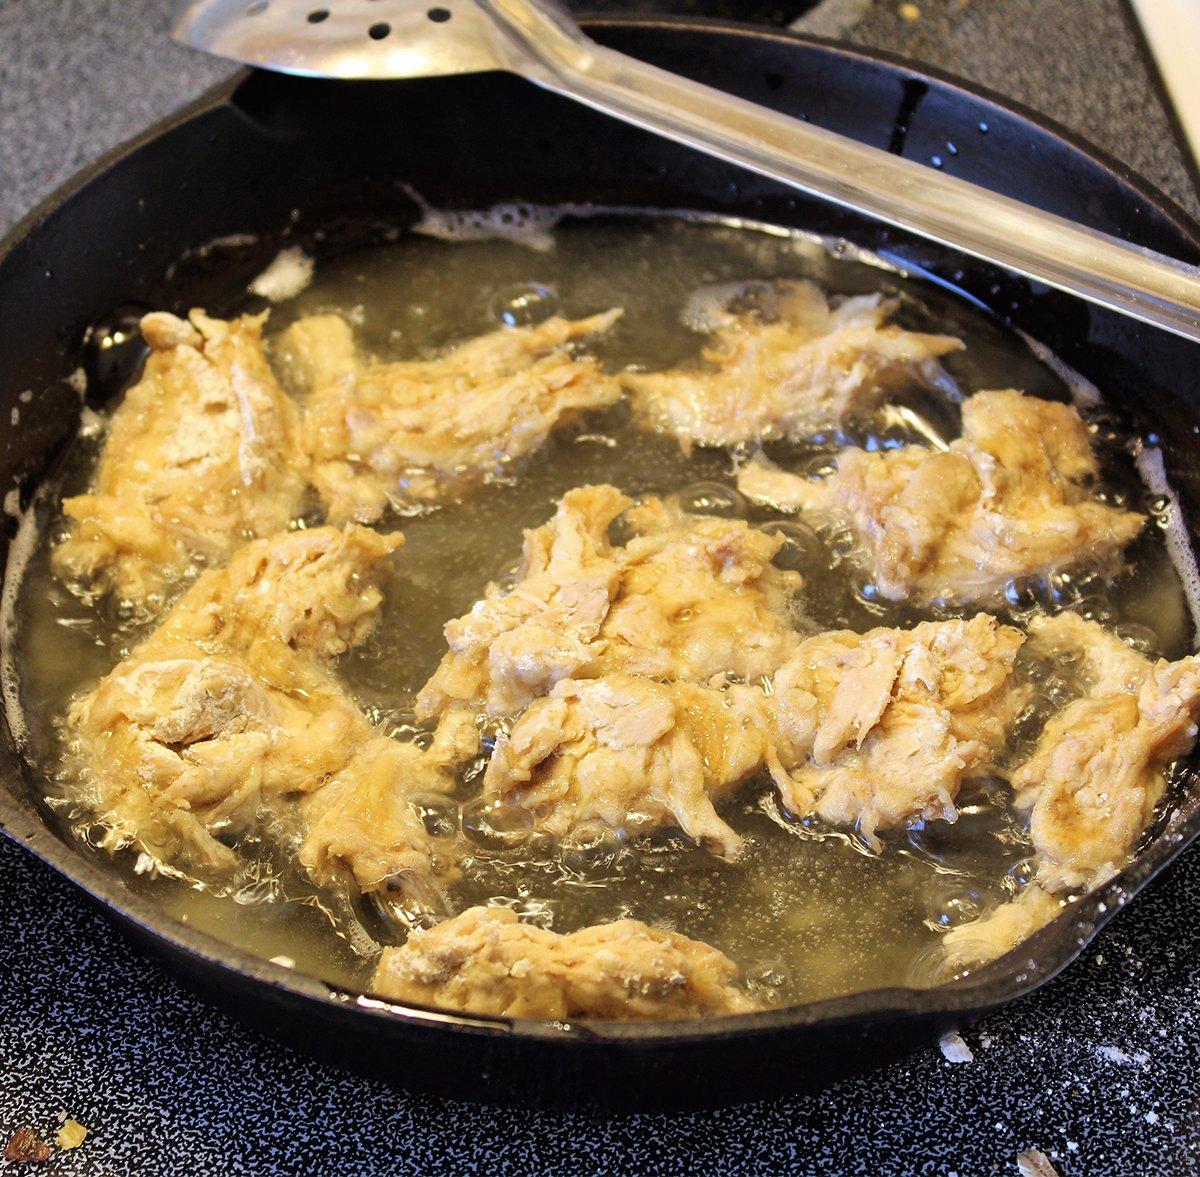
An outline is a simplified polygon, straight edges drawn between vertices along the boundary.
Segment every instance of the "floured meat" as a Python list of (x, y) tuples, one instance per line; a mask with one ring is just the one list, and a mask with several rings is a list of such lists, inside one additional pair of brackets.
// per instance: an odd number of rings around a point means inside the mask
[(348, 883), (365, 892), (400, 881), (419, 899), (429, 895), (431, 877), (442, 865), (435, 856), (437, 848), (428, 836), (410, 800), (419, 794), (446, 793), (453, 783), (437, 762), (412, 743), (397, 742), (369, 728), (352, 746), (342, 746), (343, 766), (316, 791), (303, 796), (300, 809), (306, 831), (299, 853), (299, 862), (319, 885), (344, 885)]
[(964, 779), (988, 770), (1028, 692), (1013, 682), (1014, 663), (1025, 635), (980, 613), (969, 621), (924, 622), (910, 630), (879, 628), (861, 634), (838, 630), (807, 639), (774, 677), (771, 701), (775, 742), (768, 763), (786, 808), (798, 815), (814, 814), (833, 825), (854, 826), (869, 843), (878, 846), (876, 831), (901, 825), (915, 818), (955, 820), (955, 798)]
[(941, 945), (948, 964), (957, 970), (998, 958), (1016, 947), (1058, 916), (1063, 911), (1063, 902), (1034, 883), (1021, 891), (1015, 899), (1001, 905), (978, 919), (962, 924), (947, 931)]
[[(376, 621), (381, 599), (371, 571), (402, 539), (355, 527), (303, 530), (251, 543), (235, 554), (226, 568), (205, 573), (170, 610), (157, 630), (69, 710), (68, 731), (94, 809), (109, 828), (109, 846), (135, 844), (164, 862), (210, 873), (232, 872), (240, 858), (226, 843), (255, 827), (265, 812), (306, 796), (314, 825), (301, 855), (316, 877), (329, 882), (339, 871), (368, 888), (393, 875), (428, 867), (428, 850), (421, 821), (394, 798), (377, 797), (384, 778), (396, 792), (425, 791), (446, 786), (435, 765), (376, 733), (330, 671), (327, 660), (363, 639)], [(392, 756), (396, 771), (380, 772)]]
[(736, 985), (737, 967), (712, 946), (629, 919), (593, 926), (565, 935), (518, 922), (516, 914), (507, 908), (475, 907), (429, 930), (414, 932), (401, 948), (385, 948), (372, 987), (382, 997), (485, 1015), (561, 1020), (587, 1018), (614, 1020), (688, 1018), (752, 1011), (757, 1004)]
[(340, 314), (324, 313), (307, 316), (291, 324), (273, 340), (271, 347), (271, 358), (297, 393), (310, 394), (343, 377), (353, 376), (360, 368), (361, 362), (351, 326)]
[(403, 544), (400, 533), (382, 534), (363, 527), (298, 529), (267, 541), (251, 543), (237, 551), (224, 568), (205, 574), (169, 612), (150, 641), (188, 640), (207, 648), (248, 649), (260, 642), (330, 659), (362, 641), (376, 625), (383, 596), (373, 578), (376, 565)]
[(740, 466), (737, 471), (737, 489), (750, 501), (787, 514), (828, 507), (829, 497), (825, 483), (785, 471), (759, 454)]
[[(560, 681), (619, 672), (645, 675), (667, 681), (707, 682), (717, 676), (751, 679), (768, 675), (789, 655), (797, 640), (790, 621), (790, 602), (800, 585), (799, 575), (774, 568), (770, 561), (784, 541), (740, 521), (688, 515), (653, 497), (631, 511), (631, 501), (610, 485), (568, 491), (550, 523), (526, 532), (523, 558), (514, 587), (508, 592), (493, 584), (470, 612), (445, 626), (449, 651), (418, 697), (418, 714), (425, 719), (467, 709), (498, 717), (513, 716)], [(611, 545), (606, 534), (614, 518), (628, 510), (628, 524), (640, 533), (623, 545)]]
[(1082, 886), (1121, 867), (1148, 824), (1165, 790), (1167, 767), (1194, 746), (1200, 714), (1200, 655), (1173, 662), (1148, 660), (1101, 626), (1070, 612), (1030, 623), (1036, 645), (1056, 658), (1072, 652), (1081, 658), (1086, 692), (1048, 722), (1031, 757), (1011, 777), (1018, 807), (1030, 810), (1030, 836), (1042, 862), (1040, 877), (1053, 888)]
[(525, 710), (508, 736), (498, 739), (484, 778), (485, 796), (492, 802), (518, 805), (532, 813), (535, 828), (561, 838), (596, 821), (635, 834), (674, 825), (691, 838), (729, 857), (737, 851), (741, 840), (718, 815), (714, 803), (762, 764), (766, 749), (765, 699), (759, 689), (741, 686), (718, 689), (684, 682), (662, 683), (629, 674), (612, 673), (588, 681), (564, 680)]
[(953, 337), (907, 332), (887, 322), (897, 305), (877, 294), (845, 299), (833, 306), (814, 283), (799, 281), (774, 284), (764, 312), (721, 309), (708, 319), (712, 334), (698, 366), (659, 373), (626, 373), (621, 381), (631, 394), (637, 415), (650, 428), (676, 436), (687, 451), (694, 445), (725, 446), (780, 437), (799, 439), (835, 426), (853, 414), (873, 409), (886, 394), (938, 382), (941, 372), (938, 358), (963, 346)]
[(147, 314), (141, 321), (142, 333), (151, 350), (141, 379), (129, 390), (114, 415), (90, 493), (66, 499), (63, 505), (70, 534), (54, 551), (54, 568), (61, 578), (92, 591), (110, 591), (125, 601), (142, 603), (157, 597), (199, 563), (218, 564), (249, 538), (270, 536), (285, 530), (301, 505), (306, 479), (306, 462), (301, 449), (298, 410), (277, 384), (264, 356), (261, 333), (266, 314), (221, 322), (193, 309), (187, 322), (166, 313)]
[(1067, 706), (1047, 723), (1031, 757), (1011, 776), (1017, 807), (1030, 811), (1030, 833), (1039, 863), (1037, 881), (1006, 905), (946, 935), (945, 948), (951, 960), (961, 965), (990, 959), (1012, 948), (1062, 909), (1056, 894), (1098, 886), (1122, 867), (1150, 822), (1166, 787), (1166, 769), (1194, 745), (1200, 713), (1200, 655), (1173, 662), (1151, 661), (1096, 623), (1068, 612), (1031, 622), (1032, 649), (1059, 664), (1077, 664), (1085, 694)]
[(620, 388), (593, 357), (572, 353), (572, 342), (607, 330), (622, 313), (616, 309), (576, 321), (555, 317), (535, 326), (502, 329), (464, 343), (435, 360), (347, 365), (345, 338), (326, 321), (301, 320), (291, 328), (283, 346), (300, 380), (333, 379), (315, 389), (306, 406), (303, 438), (313, 464), (312, 478), (332, 521), (375, 522), (390, 505), (436, 498), (477, 477), (496, 472), (540, 447), (552, 430), (586, 410), (608, 406), (619, 400)]
[(598, 658), (600, 630), (617, 590), (620, 568), (618, 556), (606, 537), (610, 523), (631, 504), (614, 486), (595, 486), (569, 491), (558, 504), (554, 518), (547, 524), (525, 532), (522, 561), (511, 591), (492, 583), (468, 613), (444, 626), (449, 650), (417, 699), (418, 718), (438, 717), (464, 709), (481, 711), (494, 716), (512, 716), (559, 681), (593, 668)]
[(1102, 503), (1084, 485), (1099, 472), (1086, 427), (1074, 407), (1005, 391), (977, 393), (963, 404), (963, 435), (943, 451), (913, 445), (875, 453), (851, 447), (838, 455), (836, 472), (824, 480), (806, 480), (755, 462), (742, 470), (738, 487), (751, 498), (783, 509), (824, 510), (847, 516), (870, 552), (879, 593), (889, 600), (972, 602), (995, 597), (1014, 578), (1046, 574), (1089, 560), (1112, 567), (1145, 522), (1143, 516)]
[(601, 670), (621, 670), (669, 680), (707, 681), (728, 676), (743, 680), (763, 678), (776, 669), (795, 647), (794, 601), (803, 581), (798, 573), (781, 570), (770, 562), (786, 541), (781, 535), (771, 535), (744, 521), (688, 514), (668, 500), (648, 497), (626, 513), (626, 522), (636, 533), (621, 550), (621, 571), (617, 591), (600, 634), (606, 645), (600, 661)]

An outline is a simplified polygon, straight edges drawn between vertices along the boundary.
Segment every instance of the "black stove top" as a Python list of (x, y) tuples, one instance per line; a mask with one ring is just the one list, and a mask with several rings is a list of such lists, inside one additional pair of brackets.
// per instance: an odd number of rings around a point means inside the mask
[[(608, 1118), (503, 1110), (415, 1097), (320, 1066), (240, 1027), (181, 989), (126, 945), (62, 879), (10, 844), (0, 840), (0, 1138), (26, 1123), (52, 1137), (61, 1110), (93, 1129), (85, 1145), (41, 1170), (50, 1174), (189, 1174), (668, 1173), (709, 1175), (792, 1172), (839, 1174), (1017, 1174), (1017, 1154), (1039, 1148), (1064, 1177), (1200, 1173), (1197, 1061), (1200, 1052), (1200, 853), (1192, 851), (1110, 926), (1063, 977), (963, 1034), (974, 1061), (951, 1064), (934, 1044), (912, 1059), (822, 1094), (690, 1116)], [(788, 23), (910, 56), (1002, 92), (1052, 116), (1130, 164), (1195, 213), (1200, 208), (1121, 0), (915, 0), (825, 0), (820, 4), (665, 1), (655, 9)], [(145, 126), (227, 72), (227, 67), (174, 48), (161, 37), (171, 0), (0, 0), (0, 228), (92, 156)], [(633, 0), (588, 0), (578, 8), (613, 14), (645, 9)]]

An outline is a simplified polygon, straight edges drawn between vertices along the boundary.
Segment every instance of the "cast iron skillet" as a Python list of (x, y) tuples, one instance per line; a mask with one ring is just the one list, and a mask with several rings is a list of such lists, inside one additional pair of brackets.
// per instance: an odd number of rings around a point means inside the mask
[[(148, 308), (235, 310), (245, 286), (288, 238), (321, 255), (368, 244), (416, 217), (405, 183), (439, 206), (476, 207), (511, 199), (702, 209), (840, 235), (956, 286), (1050, 347), (1095, 383), (1140, 427), (1161, 437), (1169, 474), (1189, 518), (1200, 519), (1200, 462), (1192, 424), (1200, 421), (1199, 348), (810, 200), (499, 75), (385, 84), (341, 84), (243, 73), (74, 179), (17, 227), (0, 252), (0, 421), (19, 405), (21, 423), (3, 436), (0, 482), (20, 485), (22, 506), (75, 428), (81, 403), (62, 378), (83, 362), (91, 378), (89, 398), (104, 400), (122, 375), (83, 343), (88, 326)], [(462, 1016), (390, 1005), (333, 988), (241, 952), (169, 918), (86, 855), (57, 828), (5, 724), (0, 755), (0, 829), (79, 885), (150, 955), (210, 999), (266, 1032), (344, 1066), (416, 1089), (469, 1098), (647, 1109), (711, 1105), (826, 1084), (933, 1040), (939, 1032), (1032, 990), (1070, 962), (1096, 930), (1200, 831), (1200, 795), (1185, 801), (1129, 868), (1007, 957), (957, 984), (930, 991), (876, 991), (801, 1007), (704, 1022), (573, 1026)], [(1123, 168), (1025, 113), (901, 62), (780, 33), (684, 21), (593, 21), (592, 34), (618, 49), (880, 146), (942, 165), (969, 179), (1188, 261), (1200, 261), (1200, 230)], [(251, 232), (258, 243), (233, 250), (180, 253), (217, 238)], [(16, 525), (5, 516), (5, 555)]]

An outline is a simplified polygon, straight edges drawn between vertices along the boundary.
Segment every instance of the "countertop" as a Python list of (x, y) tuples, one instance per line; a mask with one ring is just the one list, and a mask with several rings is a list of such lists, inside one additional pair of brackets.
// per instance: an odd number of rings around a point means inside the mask
[[(645, 1173), (1016, 1174), (1018, 1153), (1039, 1148), (1062, 1176), (1200, 1173), (1200, 1019), (1200, 853), (1194, 850), (1110, 925), (1078, 963), (1051, 984), (964, 1033), (974, 1060), (952, 1064), (934, 1043), (910, 1059), (824, 1093), (694, 1115), (613, 1117), (499, 1109), (414, 1096), (325, 1067), (254, 1034), (197, 1000), (137, 954), (55, 874), (11, 844), (0, 843), (0, 1142), (26, 1124), (51, 1138), (65, 1112), (92, 1130), (82, 1147), (37, 1170), (52, 1174), (405, 1173)], [(893, 0), (826, 0), (797, 25), (929, 61), (1044, 111), (1121, 158), (1194, 213), (1200, 207), (1119, 0), (922, 0), (918, 19), (906, 20)], [(225, 75), (228, 68), (174, 46), (165, 39), (166, 0), (0, 0), (0, 231), (90, 158), (147, 125)]]

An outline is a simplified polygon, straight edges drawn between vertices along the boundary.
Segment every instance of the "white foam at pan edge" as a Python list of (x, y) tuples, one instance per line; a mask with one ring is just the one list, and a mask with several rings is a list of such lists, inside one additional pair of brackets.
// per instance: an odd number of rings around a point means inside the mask
[(752, 279), (701, 286), (689, 296), (681, 315), (681, 320), (686, 327), (696, 332), (711, 332), (725, 323), (729, 317), (728, 306), (737, 300), (756, 291), (767, 291), (774, 285), (769, 281)]
[(1020, 330), (1016, 329), (1018, 334), (1037, 359), (1056, 374), (1069, 388), (1073, 405), (1080, 408), (1096, 407), (1103, 404), (1103, 398), (1097, 387), (1090, 381), (1065, 363), (1044, 344)]
[[(824, 254), (902, 276), (910, 275), (911, 265), (865, 249), (842, 238), (735, 215), (673, 207), (655, 208), (638, 205), (571, 203), (544, 205), (528, 202), (511, 202), (473, 210), (448, 210), (435, 208), (413, 186), (405, 184), (401, 189), (418, 205), (423, 217), (409, 230), (448, 241), (460, 242), (502, 238), (543, 252), (554, 247), (553, 229), (566, 218), (587, 219), (609, 216), (672, 220), (744, 230), (791, 241), (797, 255), (811, 259)], [(395, 241), (398, 230), (387, 238)]]
[(294, 297), (303, 291), (312, 281), (315, 264), (313, 258), (298, 247), (289, 247), (280, 251), (270, 264), (248, 287), (249, 292), (265, 298), (272, 302), (280, 302)]
[(1200, 645), (1200, 572), (1188, 538), (1181, 505), (1167, 478), (1163, 455), (1160, 448), (1141, 443), (1135, 458), (1138, 472), (1151, 493), (1166, 499), (1169, 504), (1164, 535), (1169, 555), (1182, 583), (1193, 624), (1193, 645)]
[(436, 208), (411, 186), (403, 184), (403, 190), (418, 206), (422, 215), (411, 231), (453, 242), (505, 239), (544, 252), (554, 247), (553, 229), (566, 218), (586, 219), (609, 216), (625, 216), (673, 220), (750, 230), (778, 238), (792, 239), (803, 254), (826, 252), (891, 272), (902, 273), (901, 267), (845, 241), (794, 228), (787, 228), (749, 218), (678, 208), (648, 208), (643, 206), (572, 203), (545, 205), (528, 202), (508, 202), (481, 209), (453, 210)]
[(413, 189), (406, 187), (405, 191), (417, 203), (421, 213), (421, 219), (411, 227), (413, 232), (446, 241), (459, 242), (502, 239), (525, 246), (537, 252), (548, 252), (554, 248), (553, 230), (564, 216), (572, 211), (569, 206), (545, 206), (522, 202), (508, 202), (481, 209), (467, 210), (435, 209)]

